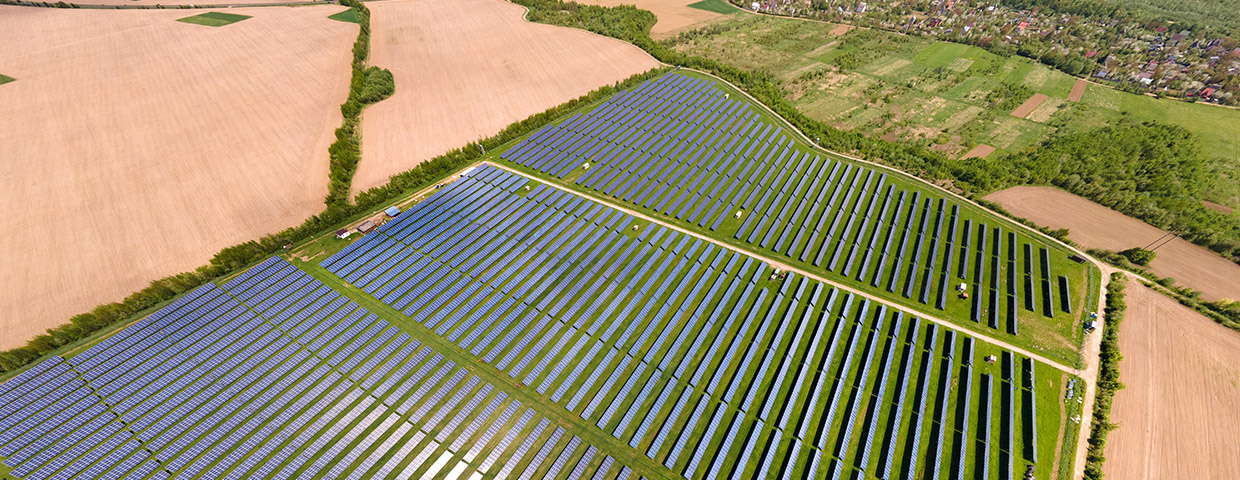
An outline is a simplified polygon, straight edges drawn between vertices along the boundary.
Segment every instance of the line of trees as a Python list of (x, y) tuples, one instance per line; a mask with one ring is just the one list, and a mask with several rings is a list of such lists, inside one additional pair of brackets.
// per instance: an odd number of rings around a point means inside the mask
[(1106, 316), (1100, 353), (1100, 367), (1094, 406), (1092, 428), (1088, 441), (1088, 448), (1085, 469), (1085, 478), (1091, 480), (1100, 480), (1104, 478), (1102, 467), (1105, 460), (1104, 450), (1107, 436), (1117, 425), (1109, 421), (1113, 398), (1116, 392), (1125, 387), (1120, 381), (1118, 364), (1122, 357), (1118, 345), (1118, 330), (1126, 311), (1125, 290), (1126, 274), (1117, 272), (1112, 273), (1106, 296)]
[(361, 157), (359, 124), (361, 112), (364, 107), (387, 98), (395, 91), (394, 79), (390, 71), (375, 66), (367, 67), (370, 39), (370, 11), (360, 0), (340, 0), (341, 4), (353, 8), (356, 12), (359, 34), (353, 46), (352, 72), (348, 97), (341, 106), (342, 124), (335, 132), (336, 141), (329, 147), (330, 168), (328, 193), (324, 201), (328, 208), (348, 206), (351, 189), (351, 183)]

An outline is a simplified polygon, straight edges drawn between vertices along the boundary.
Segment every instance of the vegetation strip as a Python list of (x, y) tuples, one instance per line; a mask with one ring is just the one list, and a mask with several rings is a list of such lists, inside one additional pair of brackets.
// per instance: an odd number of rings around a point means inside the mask
[(1113, 398), (1116, 392), (1124, 387), (1120, 381), (1119, 362), (1122, 358), (1118, 345), (1119, 327), (1122, 322), (1127, 306), (1125, 301), (1126, 273), (1116, 272), (1111, 275), (1106, 298), (1106, 317), (1100, 353), (1100, 362), (1091, 433), (1088, 441), (1089, 445), (1085, 470), (1085, 478), (1092, 480), (1100, 480), (1104, 477), (1102, 466), (1105, 461), (1105, 446), (1108, 433), (1118, 426), (1110, 421), (1110, 415)]
[[(335, 131), (336, 141), (329, 146), (330, 169), (328, 194), (324, 201), (328, 208), (348, 206), (352, 179), (361, 156), (359, 123), (362, 109), (366, 106), (382, 100), (394, 93), (395, 87), (392, 75), (389, 70), (366, 65), (370, 43), (370, 10), (359, 0), (341, 0), (341, 4), (350, 7), (353, 12), (352, 20), (359, 25), (359, 35), (353, 47), (352, 74), (348, 98), (341, 108), (343, 118), (342, 126)], [(350, 21), (345, 16), (335, 20)]]

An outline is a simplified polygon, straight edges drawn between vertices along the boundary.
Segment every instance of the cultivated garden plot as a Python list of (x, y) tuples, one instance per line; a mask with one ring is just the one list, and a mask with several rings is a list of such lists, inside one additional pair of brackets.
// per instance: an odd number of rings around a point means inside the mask
[(9, 474), (18, 478), (428, 478), (446, 474), (453, 478), (556, 478), (626, 478), (633, 471), (607, 453), (616, 447), (581, 438), (582, 430), (518, 393), (499, 376), (406, 333), (284, 261), (273, 258), (219, 287), (212, 283), (195, 290), (141, 322), (76, 355), (50, 358), (0, 386), (0, 457)]
[(617, 443), (664, 467), (660, 476), (695, 478), (749, 478), (766, 473), (784, 478), (815, 473), (843, 479), (857, 473), (880, 475), (939, 473), (954, 479), (1023, 471), (1028, 462), (1045, 478), (1056, 471), (1066, 421), (1058, 402), (1067, 374), (955, 331), (798, 275), (777, 274), (764, 262), (626, 214), (593, 201), (488, 165), (454, 182), (363, 239), (322, 261), (319, 267), (383, 303), (391, 316), (408, 318), (608, 435)]
[(1031, 236), (1008, 222), (937, 190), (896, 173), (816, 153), (745, 101), (703, 77), (672, 73), (619, 94), (591, 110), (577, 113), (541, 130), (501, 154), (504, 159), (558, 183), (615, 200), (737, 246), (853, 286), (886, 299), (1002, 335), (1017, 344), (1075, 364), (1085, 295), (1093, 289), (1087, 266), (1070, 261), (1071, 251)]

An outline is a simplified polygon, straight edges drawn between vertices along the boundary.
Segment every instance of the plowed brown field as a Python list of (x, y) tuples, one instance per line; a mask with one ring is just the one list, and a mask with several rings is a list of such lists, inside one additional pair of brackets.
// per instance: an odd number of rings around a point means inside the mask
[(353, 182), (354, 192), (384, 184), (391, 175), (408, 169), (420, 162), (495, 133), (510, 124), (606, 85), (658, 66), (657, 61), (635, 46), (581, 30), (531, 23), (523, 19), (524, 8), (502, 0), (397, 0), (369, 3), (372, 14), (372, 64), (392, 70), (397, 92), (390, 98), (364, 110), (362, 122), (363, 157)]
[(0, 348), (16, 347), (38, 333), (96, 305), (119, 300), (153, 280), (202, 265), (221, 248), (292, 226), (321, 210), (327, 182), (327, 148), (340, 121), (339, 105), (347, 95), (352, 43), (359, 27), (325, 18), (344, 7), (240, 8), (229, 11), (254, 17), (219, 29), (174, 21), (192, 14), (182, 10), (78, 10), (0, 6), (0, 71), (18, 80), (0, 87), (3, 123), (0, 133), (0, 231)]
[[(1101, 248), (1118, 252), (1133, 247), (1144, 247), (1163, 236), (1165, 231), (1083, 198), (1053, 187), (1035, 187), (1024, 186), (1010, 188), (984, 197), (999, 204), (1015, 215), (1053, 229), (1066, 228), (1070, 229), (1069, 238), (1087, 248)], [(1240, 299), (1240, 266), (1227, 260), (1208, 250), (1181, 239), (1177, 238), (1156, 249), (1157, 257), (1149, 268), (1162, 277), (1173, 277), (1178, 283), (1201, 291), (1207, 300)]]
[(1049, 98), (1046, 95), (1038, 93), (1033, 95), (1014, 110), (1011, 113), (1012, 116), (1023, 118), (1028, 116), (1040, 105)]
[(1087, 81), (1083, 79), (1077, 79), (1072, 88), (1069, 96), (1069, 100), (1075, 102), (1081, 101), (1088, 85)]
[(1220, 480), (1233, 479), (1240, 470), (1240, 456), (1235, 453), (1240, 434), (1240, 335), (1142, 285), (1130, 282), (1127, 295), (1128, 311), (1120, 329), (1119, 346), (1124, 357), (1119, 364), (1121, 379), (1125, 386), (1114, 398), (1111, 420), (1120, 426), (1108, 436), (1104, 469), (1108, 478), (1131, 480), (1184, 479)]

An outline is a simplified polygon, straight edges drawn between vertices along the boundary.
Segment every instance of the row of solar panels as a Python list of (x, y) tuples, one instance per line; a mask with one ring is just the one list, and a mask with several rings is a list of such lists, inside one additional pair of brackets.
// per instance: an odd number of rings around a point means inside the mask
[[(373, 279), (354, 285), (369, 291), (396, 283), (411, 296), (438, 300), (409, 314), (489, 364), (686, 478), (785, 476), (826, 468), (834, 478), (861, 472), (916, 472), (928, 467), (962, 476), (978, 467), (942, 456), (946, 445), (981, 456), (1008, 451), (990, 445), (991, 428), (967, 429), (978, 420), (966, 414), (952, 419), (946, 405), (1001, 402), (1014, 409), (1016, 400), (951, 392), (956, 332), (946, 331), (942, 355), (936, 353), (939, 328), (793, 275), (776, 285), (767, 284), (765, 265), (686, 235), (651, 225), (635, 236), (626, 226), (628, 217), (579, 197), (566, 201), (562, 192), (539, 184), (524, 194), (516, 175), (485, 165), (404, 213), (400, 224), (387, 224), (368, 242), (357, 242), (320, 264), (347, 279)], [(929, 460), (899, 455), (909, 440), (923, 446)], [(479, 236), (490, 239), (458, 254), (444, 248)], [(969, 353), (960, 361), (972, 363), (972, 338), (962, 339)], [(1020, 427), (1028, 439), (1036, 424)], [(886, 352), (881, 363), (874, 361), (880, 347)], [(899, 389), (888, 393), (888, 384), (898, 382)], [(867, 381), (879, 374), (878, 387)]]
[[(608, 100), (594, 110), (539, 131), (503, 154), (504, 159), (563, 179), (584, 163), (591, 167), (574, 181), (581, 186), (713, 231), (723, 228), (734, 238), (777, 253), (816, 269), (863, 281), (940, 310), (947, 310), (948, 292), (957, 284), (948, 267), (954, 246), (969, 236), (972, 219), (962, 219), (959, 204), (887, 183), (887, 174), (849, 163), (820, 158), (796, 149), (779, 128), (760, 119), (745, 103), (735, 103), (725, 111), (687, 108), (681, 99), (720, 98), (721, 92), (697, 79), (673, 73)], [(1007, 333), (1018, 334), (1018, 304), (1035, 314), (1033, 298), (1041, 298), (1043, 316), (1054, 317), (1052, 289), (1017, 291), (1014, 285), (998, 286), (1014, 278), (1015, 264), (1008, 263), (1006, 276), (999, 263), (979, 264), (976, 269), (958, 268), (955, 277), (978, 286), (996, 285), (976, 292), (970, 301), (970, 319), (999, 330), (1001, 321)], [(1066, 289), (1058, 302), (1071, 312)], [(983, 256), (987, 245), (977, 242), (975, 255)], [(951, 211), (947, 232), (942, 231), (946, 211)], [(995, 227), (996, 235), (1016, 233)]]
[(18, 478), (305, 478), (417, 478), (446, 474), (501, 478), (627, 478), (631, 471), (607, 455), (528, 407), (515, 398), (281, 260), (272, 259), (220, 287), (206, 285), (77, 356), (65, 359), (55, 356), (4, 384), (0, 399), (0, 453)]

